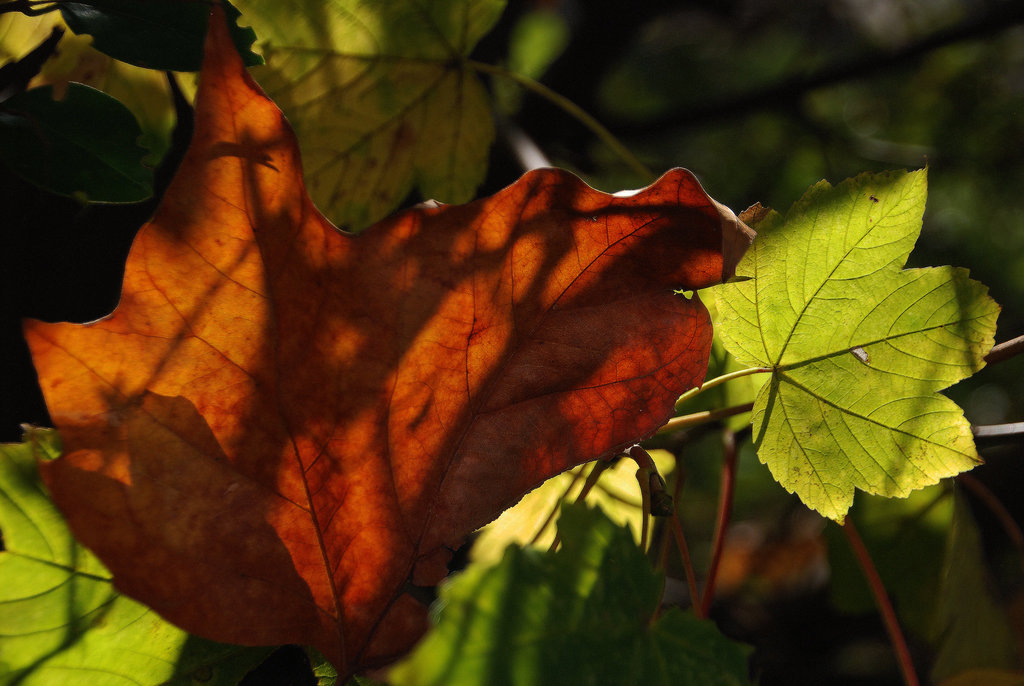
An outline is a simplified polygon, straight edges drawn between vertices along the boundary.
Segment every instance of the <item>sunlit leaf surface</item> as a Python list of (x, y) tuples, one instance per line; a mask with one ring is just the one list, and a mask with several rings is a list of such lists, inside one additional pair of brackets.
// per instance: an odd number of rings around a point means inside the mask
[(720, 335), (727, 348), (743, 364), (771, 368), (771, 374), (758, 393), (753, 411), (753, 431), (759, 456), (782, 485), (827, 517), (842, 521), (857, 489), (897, 497), (979, 464), (969, 424), (956, 404), (936, 392), (982, 368), (984, 355), (991, 347), (999, 309), (982, 284), (969, 279), (966, 270), (948, 267), (902, 270), (920, 231), (926, 195), (925, 171), (859, 176), (834, 188), (822, 181), (797, 202), (785, 218), (772, 214), (758, 225), (759, 237), (736, 272), (750, 280), (726, 285), (719, 291)]

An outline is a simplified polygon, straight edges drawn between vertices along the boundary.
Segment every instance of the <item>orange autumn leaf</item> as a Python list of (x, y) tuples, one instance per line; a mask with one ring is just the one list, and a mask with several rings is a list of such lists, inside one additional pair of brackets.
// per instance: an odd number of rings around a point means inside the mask
[(565, 171), (537, 170), (493, 197), (462, 206), (418, 207), (382, 222), (357, 238), (339, 232), (315, 210), (304, 189), (296, 141), (285, 119), (246, 74), (222, 24), (213, 21), (201, 78), (192, 146), (154, 219), (140, 231), (129, 255), (120, 304), (111, 316), (89, 325), (24, 323), (49, 410), (64, 440), (64, 457), (39, 467), (76, 535), (110, 567), (117, 587), (192, 633), (235, 644), (313, 644), (344, 674), (400, 656), (424, 631), (427, 616), (412, 587), (436, 584), (452, 551), (469, 534), (547, 478), (584, 461), (609, 457), (664, 424), (678, 394), (703, 380), (713, 332), (700, 300), (675, 295), (673, 288), (704, 288), (728, 275), (752, 236), (731, 212), (709, 199), (689, 172), (674, 170), (647, 189), (623, 198), (594, 191)]

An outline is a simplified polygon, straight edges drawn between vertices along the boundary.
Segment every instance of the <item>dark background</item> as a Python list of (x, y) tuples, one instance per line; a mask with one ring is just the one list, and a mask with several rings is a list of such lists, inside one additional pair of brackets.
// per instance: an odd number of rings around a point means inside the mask
[[(928, 166), (930, 191), (924, 229), (910, 266), (950, 264), (969, 268), (1003, 307), (996, 341), (1024, 334), (1024, 2), (988, 0), (759, 0), (708, 2), (537, 1), (512, 3), (497, 28), (480, 43), (473, 58), (492, 63), (508, 62), (511, 55), (552, 54), (549, 64), (539, 58), (539, 80), (596, 116), (656, 173), (678, 165), (693, 169), (712, 196), (738, 211), (757, 201), (784, 212), (808, 187), (822, 178), (834, 183), (861, 172)], [(882, 627), (873, 613), (839, 613), (831, 599), (824, 562), (824, 527), (764, 476), (741, 433), (741, 461), (748, 479), (737, 494), (739, 513), (747, 513), (764, 542), (757, 553), (776, 566), (753, 568), (742, 593), (726, 595), (713, 612), (725, 631), (756, 646), (754, 669), (763, 684), (900, 684)], [(121, 268), (132, 236), (153, 210), (156, 200), (133, 206), (86, 206), (36, 190), (0, 169), (0, 441), (19, 440), (21, 422), (44, 424), (48, 421), (20, 335), (20, 318), (85, 321), (102, 316), (116, 303)], [(499, 92), (506, 120), (535, 142), (553, 164), (573, 169), (602, 191), (638, 187), (651, 181), (636, 174), (575, 120), (537, 95)], [(1019, 357), (984, 371), (948, 391), (977, 425), (1024, 421), (1024, 366)], [(980, 445), (987, 464), (974, 472), (1021, 522), (1024, 518), (1021, 442), (1013, 438)], [(695, 435), (685, 447), (689, 476), (687, 491), (696, 518), (711, 521), (717, 480), (717, 442)], [(1018, 599), (1021, 574), (1005, 561), (1016, 553), (990, 510), (973, 501), (998, 590), (1009, 606)], [(522, 173), (503, 125), (482, 195), (504, 187)], [(178, 108), (183, 125), (163, 164), (157, 187), (160, 192), (188, 136), (187, 109)], [(912, 648), (923, 674), (934, 655), (926, 640), (911, 635)], [(304, 658), (295, 650), (278, 657), (287, 673)], [(268, 671), (264, 683), (284, 683)]]

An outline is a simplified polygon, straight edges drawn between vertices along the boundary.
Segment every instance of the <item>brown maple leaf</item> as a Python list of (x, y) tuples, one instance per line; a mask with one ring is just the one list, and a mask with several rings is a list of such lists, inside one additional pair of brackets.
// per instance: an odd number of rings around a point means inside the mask
[(41, 466), (45, 480), (75, 533), (109, 565), (117, 587), (192, 633), (239, 644), (308, 644), (320, 649), (343, 674), (399, 656), (425, 630), (425, 608), (408, 591), (443, 578), (451, 549), (546, 478), (587, 460), (609, 457), (664, 424), (678, 395), (703, 379), (711, 341), (711, 324), (702, 303), (672, 293), (718, 283), (730, 271), (752, 235), (732, 214), (709, 198), (688, 171), (674, 170), (650, 187), (625, 198), (599, 193), (564, 171), (534, 171), (495, 196), (463, 206), (422, 207), (401, 213), (357, 237), (341, 234), (314, 209), (305, 192), (295, 139), (282, 115), (246, 74), (221, 22), (214, 21), (208, 41), (191, 148), (155, 217), (137, 236), (128, 261), (120, 304), (111, 316), (89, 325), (25, 323), (25, 331), (52, 416), (64, 439), (65, 457)]

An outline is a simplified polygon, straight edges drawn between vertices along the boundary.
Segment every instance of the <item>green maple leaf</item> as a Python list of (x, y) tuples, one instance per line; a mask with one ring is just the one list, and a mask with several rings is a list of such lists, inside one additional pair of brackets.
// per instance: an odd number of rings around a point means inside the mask
[(0, 556), (0, 684), (47, 686), (54, 684), (100, 686), (170, 686), (203, 683), (209, 686), (231, 686), (269, 654), (269, 649), (232, 646), (196, 638), (164, 621), (154, 611), (116, 592), (109, 572), (88, 550), (75, 541), (59, 511), (44, 491), (36, 467), (36, 455), (54, 458), (60, 453), (55, 431), (33, 429), (31, 443), (0, 445), (0, 526), (4, 547)]
[(382, 4), (356, 0), (244, 0), (237, 3), (257, 31), (266, 64), (252, 73), (289, 118), (300, 140), (307, 185), (315, 203), (334, 222), (357, 231), (392, 211), (416, 186), (423, 197), (451, 204), (469, 201), (485, 174), (494, 127), (488, 93), (466, 60), (471, 50), (495, 23), (505, 5), (504, 0), (393, 0)]
[(599, 510), (580, 503), (563, 506), (557, 526), (563, 547), (552, 553), (509, 545), (501, 562), (493, 566), (474, 564), (441, 587), (437, 625), (408, 657), (391, 670), (388, 681), (396, 686), (493, 686), (497, 684), (557, 685), (616, 684), (719, 686), (743, 686), (750, 683), (747, 674), (748, 648), (725, 637), (712, 622), (672, 607), (654, 618), (661, 601), (663, 584), (627, 529), (615, 524)]
[(757, 225), (759, 236), (738, 267), (737, 274), (750, 280), (724, 285), (717, 296), (721, 322), (717, 330), (727, 348), (741, 363), (770, 369), (771, 375), (758, 392), (752, 415), (754, 437), (759, 456), (780, 483), (825, 516), (842, 521), (853, 500), (855, 489), (886, 496), (900, 496), (971, 468), (980, 462), (969, 426), (957, 404), (936, 393), (982, 368), (984, 354), (991, 348), (999, 308), (982, 284), (969, 279), (966, 270), (947, 267), (902, 270), (920, 232), (926, 194), (925, 171), (859, 176), (834, 188), (824, 182), (812, 187), (784, 218), (773, 212)]

